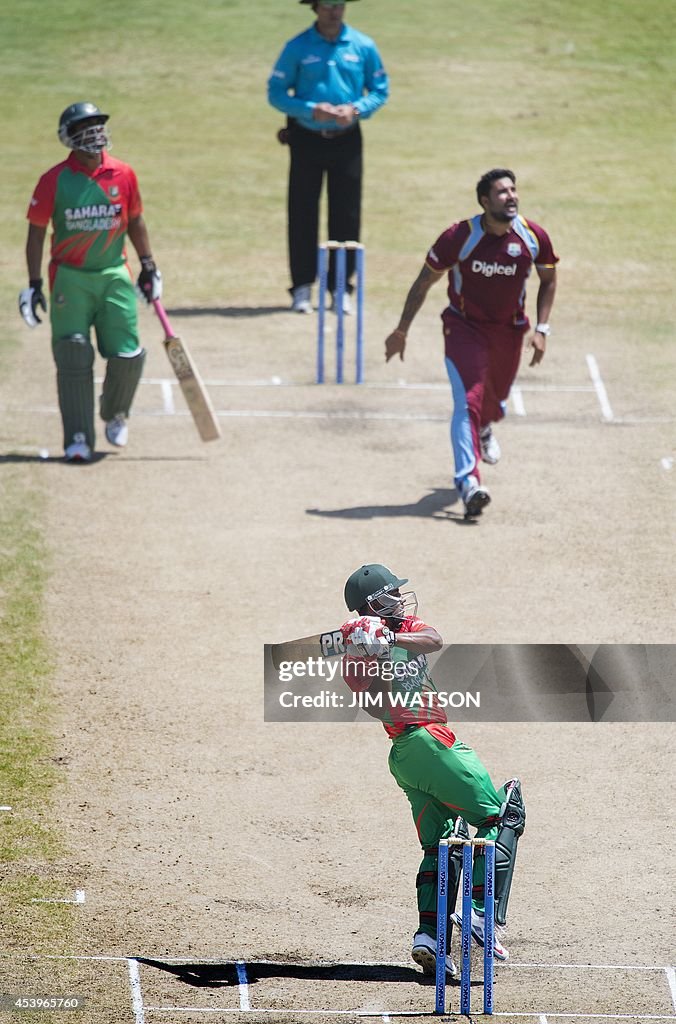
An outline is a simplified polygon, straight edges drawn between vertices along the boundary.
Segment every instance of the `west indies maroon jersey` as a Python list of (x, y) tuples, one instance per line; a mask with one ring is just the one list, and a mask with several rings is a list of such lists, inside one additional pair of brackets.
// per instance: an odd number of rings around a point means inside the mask
[(528, 322), (525, 313), (526, 282), (533, 265), (542, 268), (553, 268), (558, 261), (547, 233), (539, 225), (520, 216), (514, 217), (509, 232), (500, 236), (484, 232), (481, 214), (468, 220), (454, 224), (442, 233), (427, 254), (426, 264), (435, 271), (448, 271), (448, 295), (451, 309), (470, 322), (526, 326)]

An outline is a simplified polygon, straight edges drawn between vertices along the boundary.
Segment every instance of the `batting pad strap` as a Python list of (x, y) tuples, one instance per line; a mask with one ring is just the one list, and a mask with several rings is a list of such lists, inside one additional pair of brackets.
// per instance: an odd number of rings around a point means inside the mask
[(426, 871), (419, 871), (416, 877), (416, 886), (419, 888), (425, 885), (432, 885), (436, 886), (438, 877), (438, 872), (435, 870), (428, 870)]

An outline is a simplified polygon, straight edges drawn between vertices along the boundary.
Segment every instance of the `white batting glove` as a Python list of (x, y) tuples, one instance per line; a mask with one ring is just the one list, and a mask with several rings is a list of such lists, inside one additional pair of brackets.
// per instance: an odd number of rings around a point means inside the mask
[(30, 280), (29, 287), (21, 291), (19, 295), (19, 310), (24, 320), (29, 327), (33, 328), (42, 322), (37, 312), (38, 308), (47, 311), (47, 304), (42, 289), (42, 279)]
[(366, 617), (358, 621), (364, 625), (355, 626), (348, 639), (346, 650), (348, 655), (367, 657), (383, 657), (389, 654), (392, 645), (394, 641), (394, 635), (377, 617)]

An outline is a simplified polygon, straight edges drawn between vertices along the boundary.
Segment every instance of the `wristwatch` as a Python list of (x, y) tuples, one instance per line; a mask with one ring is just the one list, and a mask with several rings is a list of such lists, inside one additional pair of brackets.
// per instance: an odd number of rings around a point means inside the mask
[(541, 334), (546, 337), (550, 335), (551, 331), (549, 323), (538, 323), (535, 328), (535, 332)]

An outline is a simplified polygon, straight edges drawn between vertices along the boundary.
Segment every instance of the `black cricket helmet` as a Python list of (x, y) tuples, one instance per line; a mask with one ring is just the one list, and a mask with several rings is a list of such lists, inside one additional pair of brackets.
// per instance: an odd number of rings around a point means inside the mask
[(61, 142), (68, 148), (82, 151), (92, 154), (97, 154), (110, 146), (110, 139), (105, 125), (109, 118), (108, 114), (103, 113), (95, 104), (85, 101), (72, 104), (63, 111), (59, 120), (58, 135)]
[(350, 576), (345, 585), (344, 596), (348, 610), (357, 611), (366, 606), (373, 615), (400, 620), (407, 614), (416, 615), (418, 603), (414, 591), (400, 593), (400, 587), (407, 583), (409, 579), (397, 577), (388, 567), (376, 563), (363, 565)]

